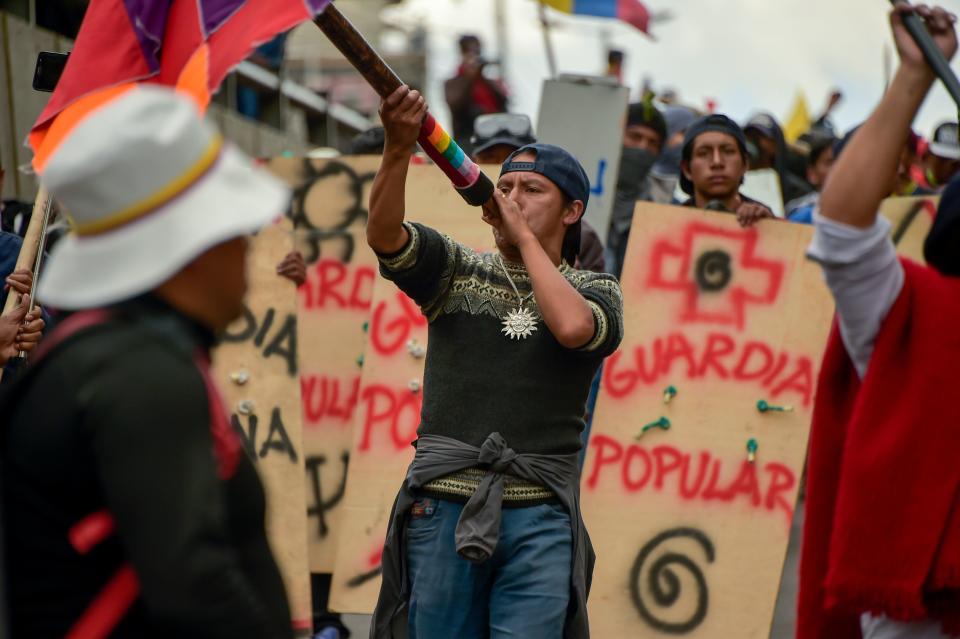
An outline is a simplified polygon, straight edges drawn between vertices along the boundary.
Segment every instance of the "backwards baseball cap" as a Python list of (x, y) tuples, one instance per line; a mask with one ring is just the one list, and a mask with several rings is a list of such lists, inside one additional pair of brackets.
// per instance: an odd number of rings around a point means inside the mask
[[(533, 143), (521, 147), (512, 153), (503, 163), (500, 175), (512, 172), (525, 171), (537, 173), (549, 179), (571, 200), (581, 200), (585, 213), (590, 193), (590, 183), (586, 172), (579, 161), (572, 154), (557, 146), (544, 143)], [(562, 256), (569, 264), (573, 264), (579, 251), (581, 223), (579, 220), (568, 228), (563, 245)], [(530, 152), (535, 156), (533, 161), (515, 161), (514, 157)]]
[[(729, 135), (734, 138), (743, 157), (747, 157), (746, 139), (743, 131), (739, 125), (730, 118), (722, 114), (710, 114), (697, 120), (686, 129), (681, 156), (683, 161), (689, 162), (692, 155), (693, 147), (697, 137), (704, 133), (711, 132), (719, 132)], [(683, 191), (689, 195), (693, 195), (694, 191), (693, 184), (681, 171), (680, 178), (680, 185)]]
[(474, 122), (474, 133), (470, 140), (474, 147), (473, 152), (476, 154), (501, 144), (516, 148), (536, 142), (531, 121), (525, 114), (507, 113), (495, 113), (478, 116)]
[(929, 145), (930, 152), (937, 157), (954, 160), (960, 159), (960, 127), (957, 123), (951, 122), (947, 122), (939, 125), (935, 130), (933, 138)]

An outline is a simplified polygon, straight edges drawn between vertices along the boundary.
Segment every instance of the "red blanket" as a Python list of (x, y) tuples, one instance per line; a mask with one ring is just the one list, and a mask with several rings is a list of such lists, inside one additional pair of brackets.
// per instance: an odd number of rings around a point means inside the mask
[(880, 330), (865, 378), (861, 384), (835, 325), (826, 350), (818, 384), (808, 466), (807, 507), (801, 563), (797, 639), (840, 639), (860, 637), (859, 615), (866, 611), (900, 621), (938, 618), (946, 632), (960, 634), (960, 278), (944, 277), (935, 271), (904, 260), (905, 285)]

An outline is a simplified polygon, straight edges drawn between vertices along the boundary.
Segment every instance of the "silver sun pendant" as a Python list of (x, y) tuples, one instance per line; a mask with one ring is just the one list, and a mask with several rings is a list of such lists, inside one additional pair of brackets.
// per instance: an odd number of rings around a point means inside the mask
[(515, 310), (508, 312), (507, 317), (502, 323), (504, 327), (502, 331), (505, 335), (511, 339), (524, 339), (532, 335), (533, 332), (537, 330), (536, 319), (530, 310), (521, 306)]

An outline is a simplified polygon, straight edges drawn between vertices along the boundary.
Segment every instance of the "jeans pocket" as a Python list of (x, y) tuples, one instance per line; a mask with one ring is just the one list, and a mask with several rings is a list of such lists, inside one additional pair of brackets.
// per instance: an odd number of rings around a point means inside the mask
[(421, 538), (431, 533), (439, 526), (440, 520), (440, 501), (432, 498), (419, 498), (414, 503), (409, 512), (407, 527), (407, 533), (409, 537)]

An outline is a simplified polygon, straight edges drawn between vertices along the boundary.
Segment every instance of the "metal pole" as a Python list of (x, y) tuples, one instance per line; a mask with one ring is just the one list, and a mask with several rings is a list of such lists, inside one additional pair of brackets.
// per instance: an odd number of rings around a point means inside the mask
[(557, 74), (557, 68), (555, 55), (550, 36), (550, 26), (547, 17), (545, 3), (541, 0), (539, 1), (539, 14), (547, 59), (549, 72), (551, 78), (556, 78)]
[[(929, 66), (941, 81), (960, 112), (960, 82), (925, 26), (923, 19), (915, 13), (909, 13), (902, 16), (904, 26), (923, 54)], [(890, 0), (893, 5), (899, 0)]]
[(494, 6), (495, 29), (497, 44), (496, 42), (499, 60), (500, 78), (506, 82), (509, 56), (509, 48), (507, 26), (505, 15), (505, 0), (495, 0)]

